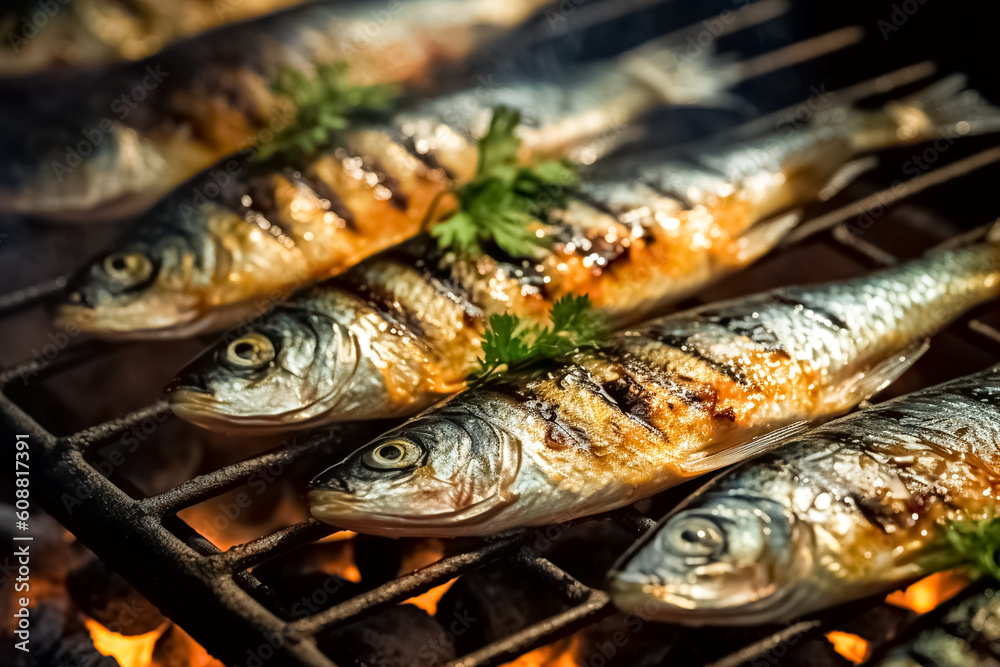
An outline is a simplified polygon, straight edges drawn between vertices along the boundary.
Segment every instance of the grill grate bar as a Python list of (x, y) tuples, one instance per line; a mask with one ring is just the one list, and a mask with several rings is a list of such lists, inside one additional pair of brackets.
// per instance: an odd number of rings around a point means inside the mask
[(286, 552), (298, 547), (321, 539), (337, 531), (335, 528), (312, 518), (252, 541), (232, 547), (221, 555), (230, 571), (244, 570), (264, 560)]
[(175, 513), (242, 485), (249, 477), (265, 469), (279, 465), (286, 465), (327, 445), (331, 436), (329, 431), (308, 436), (298, 443), (287, 442), (275, 449), (260, 455), (216, 470), (196, 477), (164, 493), (144, 499), (141, 503), (144, 511), (154, 515), (163, 516)]
[(527, 628), (508, 638), (489, 645), (448, 664), (448, 667), (474, 667), (482, 665), (497, 665), (510, 660), (526, 652), (550, 643), (613, 613), (614, 609), (607, 593), (589, 588), (589, 595), (584, 603)]
[(444, 583), (459, 575), (502, 557), (520, 545), (524, 535), (519, 535), (490, 541), (481, 548), (449, 557), (378, 587), (359, 596), (310, 617), (291, 623), (290, 627), (296, 633), (313, 635), (388, 605), (405, 600), (416, 593)]

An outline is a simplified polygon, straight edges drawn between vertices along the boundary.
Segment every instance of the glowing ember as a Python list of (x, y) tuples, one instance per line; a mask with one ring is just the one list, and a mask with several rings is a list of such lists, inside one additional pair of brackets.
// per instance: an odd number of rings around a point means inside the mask
[(355, 531), (344, 530), (338, 531), (317, 541), (323, 543), (343, 541), (351, 539), (357, 535)]
[(186, 645), (187, 654), (185, 667), (225, 667), (222, 663), (215, 659), (199, 644), (178, 626), (173, 626), (171, 631), (178, 642)]
[(919, 614), (926, 613), (955, 595), (968, 585), (969, 580), (961, 574), (949, 571), (933, 574), (913, 584), (904, 590), (895, 591), (885, 598), (887, 603), (912, 610)]
[(350, 582), (357, 583), (361, 581), (361, 575), (354, 558), (353, 542), (347, 541), (332, 549), (329, 556), (324, 558), (320, 565), (320, 569), (328, 574), (335, 575)]
[(837, 631), (832, 631), (825, 636), (832, 644), (836, 652), (848, 660), (855, 664), (860, 664), (866, 660), (870, 654), (869, 643), (861, 637), (853, 634)]
[(513, 661), (504, 664), (503, 667), (577, 667), (581, 664), (578, 658), (578, 649), (580, 642), (580, 635), (574, 635), (546, 646), (541, 647), (519, 657)]
[(412, 604), (432, 615), (436, 614), (437, 606), (441, 598), (453, 584), (457, 581), (457, 577), (445, 583), (433, 588), (422, 594), (409, 599), (403, 602), (403, 604)]
[(425, 538), (408, 545), (402, 556), (402, 560), (398, 575), (403, 575), (434, 563), (442, 559), (444, 554), (444, 544), (439, 538)]
[(244, 491), (240, 491), (179, 511), (178, 516), (223, 551), (297, 523), (308, 518), (308, 511), (294, 494), (287, 494), (262, 518), (253, 518), (254, 514), (264, 500), (257, 500), (258, 496)]
[(85, 624), (91, 636), (95, 649), (103, 655), (115, 658), (121, 667), (147, 667), (151, 664), (154, 647), (157, 641), (167, 628), (169, 624), (164, 624), (152, 631), (140, 635), (128, 636), (111, 631), (95, 620), (87, 618)]

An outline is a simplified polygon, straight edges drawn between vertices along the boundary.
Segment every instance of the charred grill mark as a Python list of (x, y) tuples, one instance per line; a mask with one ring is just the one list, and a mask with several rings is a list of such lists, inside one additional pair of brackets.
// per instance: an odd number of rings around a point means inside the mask
[(675, 349), (703, 363), (722, 375), (727, 377), (742, 387), (748, 387), (748, 379), (745, 373), (738, 368), (731, 364), (720, 362), (706, 355), (690, 340), (690, 336), (661, 333), (655, 336), (655, 340), (664, 345)]
[(897, 523), (895, 520), (895, 513), (889, 510), (879, 498), (867, 497), (863, 497), (856, 492), (846, 496), (851, 499), (864, 519), (884, 534), (889, 534), (897, 529)]
[(406, 211), (409, 206), (410, 198), (408, 194), (403, 191), (397, 179), (385, 171), (381, 163), (377, 158), (371, 159), (370, 171), (376, 174), (379, 184), (386, 188), (389, 192), (390, 196), (387, 202), (394, 208), (399, 211)]
[(792, 307), (804, 313), (811, 320), (822, 324), (835, 331), (842, 332), (848, 330), (849, 326), (844, 320), (824, 307), (806, 303), (799, 299), (779, 292), (772, 295), (773, 302)]
[(393, 141), (401, 146), (413, 157), (419, 161), (430, 170), (438, 171), (445, 175), (449, 180), (454, 179), (454, 174), (452, 173), (438, 161), (436, 154), (432, 151), (421, 152), (417, 150), (414, 137), (403, 136), (401, 133), (394, 133), (392, 137)]
[(723, 311), (704, 311), (700, 313), (707, 321), (722, 327), (731, 333), (748, 339), (752, 342), (769, 350), (780, 351), (790, 358), (789, 354), (781, 348), (781, 344), (774, 331), (762, 324), (760, 320), (747, 313), (728, 314)]
[(329, 202), (329, 210), (345, 221), (348, 228), (352, 230), (357, 230), (357, 221), (352, 211), (349, 210), (344, 202), (336, 192), (324, 181), (317, 174), (296, 171), (294, 176), (297, 181), (307, 186), (321, 199)]
[(453, 278), (449, 265), (442, 261), (435, 241), (429, 236), (422, 234), (413, 239), (381, 253), (380, 257), (386, 261), (391, 261), (411, 268), (433, 287), (436, 292), (459, 306), (463, 311), (466, 323), (470, 325), (485, 318), (482, 309), (474, 303), (467, 287)]
[(624, 413), (645, 421), (653, 414), (653, 397), (645, 387), (623, 369), (622, 373), (615, 379), (604, 382), (600, 385), (604, 391)]

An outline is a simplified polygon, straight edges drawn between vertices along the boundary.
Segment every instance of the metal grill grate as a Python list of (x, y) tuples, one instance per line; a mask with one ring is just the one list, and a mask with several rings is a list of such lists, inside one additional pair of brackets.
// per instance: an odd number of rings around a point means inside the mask
[[(169, 411), (164, 400), (122, 417), (61, 438), (46, 430), (7, 395), (11, 383), (27, 375), (52, 376), (115, 348), (104, 344), (86, 344), (69, 348), (52, 364), (29, 362), (0, 372), (0, 416), (14, 431), (32, 437), (33, 493), (44, 509), (213, 654), (227, 664), (243, 666), (248, 654), (267, 655), (274, 664), (331, 667), (334, 663), (318, 647), (317, 636), (504, 558), (524, 575), (571, 605), (567, 610), (457, 659), (455, 666), (495, 665), (568, 635), (613, 613), (607, 593), (584, 585), (528, 547), (533, 531), (498, 536), (305, 618), (285, 622), (278, 614), (275, 594), (249, 571), (254, 566), (330, 535), (337, 530), (312, 519), (223, 551), (179, 518), (176, 513), (243, 485), (250, 477), (278, 463), (286, 465), (318, 451), (325, 442), (359, 437), (353, 425), (304, 436), (294, 443), (202, 475), (159, 495), (144, 497), (125, 480), (104, 476), (86, 459), (89, 452), (150, 418), (167, 418)], [(766, 629), (719, 640), (714, 659), (718, 667), (741, 664), (765, 655), (790, 638), (807, 639), (839, 627), (861, 608), (873, 606), (868, 601), (775, 631)], [(841, 224), (828, 231), (821, 227), (846, 219), (845, 215), (822, 218), (807, 231), (824, 236), (810, 240), (846, 259), (859, 260), (868, 270), (896, 263), (898, 254), (863, 236), (853, 235)], [(970, 317), (948, 329), (995, 361), (1000, 361), (1000, 330), (985, 320)], [(37, 304), (63, 287), (57, 279), (0, 298), (0, 317)], [(654, 523), (632, 508), (582, 520), (609, 519), (637, 537)], [(931, 180), (955, 176), (997, 158), (999, 149), (992, 149), (927, 175)], [(61, 498), (66, 489), (76, 489), (83, 500), (68, 507)], [(812, 280), (802, 269), (801, 280)]]

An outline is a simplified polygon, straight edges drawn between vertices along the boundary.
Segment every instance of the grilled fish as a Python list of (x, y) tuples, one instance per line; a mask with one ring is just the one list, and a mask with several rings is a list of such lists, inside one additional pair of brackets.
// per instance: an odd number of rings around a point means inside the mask
[(781, 622), (846, 601), (894, 589), (950, 562), (943, 550), (942, 529), (951, 521), (993, 517), (1000, 482), (1000, 366), (990, 370), (894, 400), (827, 424), (711, 481), (669, 515), (616, 565), (610, 578), (613, 600), (621, 609), (639, 609), (652, 618), (696, 625), (760, 624)]
[(477, 137), (485, 132), (496, 103), (521, 109), (524, 120), (520, 158), (526, 165), (540, 159), (567, 156), (592, 161), (615, 146), (615, 137), (604, 136), (609, 128), (619, 128), (654, 105), (671, 100), (672, 89), (647, 83), (647, 79), (615, 63), (597, 62), (569, 75), (559, 87), (550, 81), (528, 80), (485, 93), (479, 88), (454, 94), (397, 116), (386, 126), (372, 126), (351, 132), (339, 148), (317, 158), (303, 170), (279, 169), (247, 176), (231, 176), (228, 164), (203, 174), (140, 218), (110, 252), (103, 254), (73, 278), (59, 316), (87, 332), (128, 338), (179, 337), (232, 325), (296, 289), (336, 275), (374, 253), (414, 236), (437, 217), (454, 208), (453, 187), (474, 178), (477, 162)]
[(195, 174), (290, 122), (292, 109), (267, 86), (283, 67), (306, 69), (316, 62), (346, 61), (350, 80), (362, 85), (379, 83), (414, 84), (427, 81), (436, 66), (463, 59), (475, 48), (511, 29), (545, 4), (545, 0), (521, 0), (499, 3), (489, 0), (420, 0), (389, 3), (370, 0), (345, 6), (335, 2), (302, 6), (273, 17), (229, 28), (168, 50), (152, 61), (139, 64), (72, 99), (62, 99), (60, 113), (21, 112), (13, 121), (28, 127), (9, 132), (2, 149), (5, 165), (0, 174), (0, 212), (40, 215), (61, 220), (107, 220), (139, 214)]
[[(198, 424), (223, 431), (299, 429), (336, 421), (412, 415), (463, 387), (479, 356), (478, 344), (490, 314), (508, 312), (544, 321), (554, 301), (568, 294), (586, 294), (615, 327), (623, 326), (693, 293), (716, 278), (744, 266), (771, 248), (798, 218), (789, 208), (814, 198), (856, 152), (923, 133), (907, 122), (900, 124), (884, 113), (836, 111), (811, 127), (735, 145), (691, 150), (692, 160), (652, 158), (620, 160), (588, 178), (567, 207), (551, 214), (540, 232), (549, 236), (551, 249), (535, 257), (503, 260), (485, 256), (473, 261), (435, 254), (426, 242), (418, 242), (371, 259), (335, 281), (304, 292), (214, 346), (172, 385), (171, 400), (175, 413)], [(976, 103), (956, 104), (955, 80), (893, 107), (897, 117), (938, 118), (980, 115)]]
[(622, 507), (693, 477), (746, 458), (807, 422), (844, 412), (869, 397), (900, 375), (923, 351), (927, 336), (972, 306), (1000, 295), (1000, 245), (984, 243), (961, 251), (939, 253), (867, 277), (822, 286), (785, 288), (656, 320), (641, 327), (616, 334), (598, 350), (578, 354), (573, 363), (551, 365), (528, 373), (512, 374), (457, 395), (357, 451), (313, 480), (309, 500), (313, 516), (339, 527), (383, 535), (453, 536), (490, 534), (510, 528), (555, 523)]
[(26, 76), (67, 67), (100, 65), (119, 60), (136, 60), (150, 56), (172, 42), (229, 23), (246, 20), (303, 2), (299, 0), (175, 0), (171, 3), (152, 0), (67, 0), (49, 6), (51, 13), (37, 3), (16, 3), (0, 16), (0, 24), (8, 48), (0, 50), (0, 77)]

